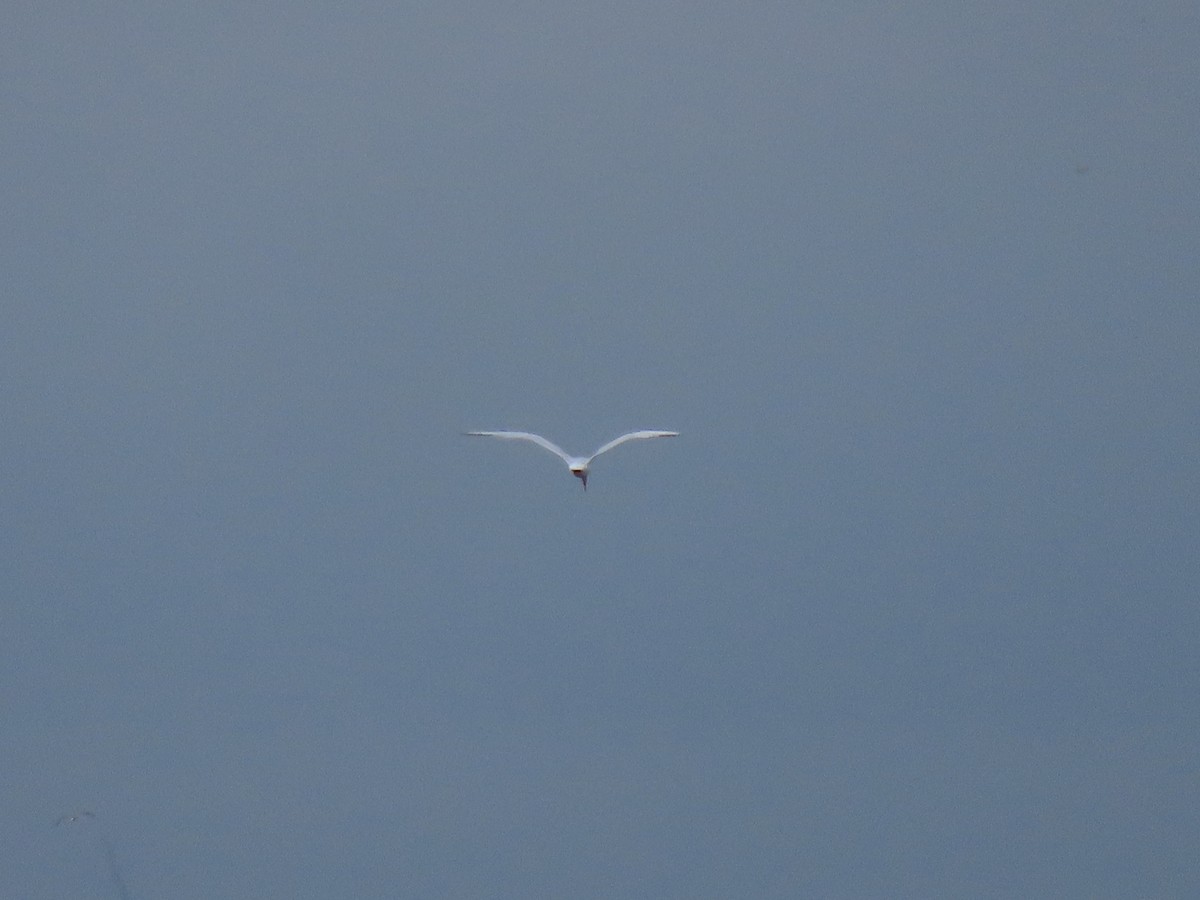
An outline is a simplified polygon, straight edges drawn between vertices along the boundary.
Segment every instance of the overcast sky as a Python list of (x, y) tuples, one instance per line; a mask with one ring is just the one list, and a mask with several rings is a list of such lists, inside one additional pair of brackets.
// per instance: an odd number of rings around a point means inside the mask
[[(437, 3), (15, 4), (0, 31), (0, 506), (0, 789), (0, 897), (393, 898), (1179, 897), (1199, 894), (1200, 399), (1200, 13), (1193, 1), (1024, 3)], [(596, 461), (587, 492), (542, 449), (462, 437), (466, 429), (529, 428), (580, 454), (631, 428), (678, 429), (680, 438), (624, 446)], [(96, 818), (50, 827), (79, 808)]]

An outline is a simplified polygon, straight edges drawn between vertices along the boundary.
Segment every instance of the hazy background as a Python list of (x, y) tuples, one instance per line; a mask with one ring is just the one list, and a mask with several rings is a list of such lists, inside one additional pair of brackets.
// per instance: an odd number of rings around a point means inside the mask
[[(2, 511), (0, 896), (16, 898), (648, 897), (1189, 896), (1199, 891), (1200, 497), (1200, 13), (1193, 1), (1026, 3), (437, 3), (13, 4), (0, 31), (0, 507)], [(531, 428), (581, 453), (630, 428), (676, 428), (680, 439), (627, 446), (597, 461), (587, 493), (544, 451), (460, 436), (475, 428)], [(97, 817), (55, 830), (54, 819), (82, 807)]]

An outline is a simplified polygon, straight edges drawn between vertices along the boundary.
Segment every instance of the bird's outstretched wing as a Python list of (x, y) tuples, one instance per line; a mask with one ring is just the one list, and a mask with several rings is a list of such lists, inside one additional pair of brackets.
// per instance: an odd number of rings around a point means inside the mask
[(652, 430), (642, 430), (625, 434), (603, 445), (592, 455), (591, 460), (604, 453), (627, 441), (643, 439), (678, 436), (679, 432)]
[(486, 436), (509, 440), (522, 440), (532, 442), (556, 455), (569, 465), (573, 462), (573, 458), (558, 446), (541, 436), (533, 433), (510, 431), (476, 431), (464, 433), (469, 436)]

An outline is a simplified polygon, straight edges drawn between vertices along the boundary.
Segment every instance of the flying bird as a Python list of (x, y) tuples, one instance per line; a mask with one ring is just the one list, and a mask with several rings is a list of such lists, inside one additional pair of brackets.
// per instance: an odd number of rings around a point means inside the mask
[(563, 460), (572, 474), (581, 480), (586, 492), (590, 463), (598, 456), (628, 441), (655, 438), (679, 436), (677, 431), (641, 430), (625, 434), (603, 445), (590, 456), (585, 457), (573, 456), (542, 436), (526, 432), (510, 431), (479, 431), (467, 432), (467, 436), (484, 436), (510, 440), (519, 440), (531, 442), (551, 452)]
[(68, 825), (77, 822), (84, 818), (95, 818), (94, 814), (90, 811), (86, 810), (82, 810), (78, 812), (62, 816), (53, 824), (57, 827), (66, 824)]

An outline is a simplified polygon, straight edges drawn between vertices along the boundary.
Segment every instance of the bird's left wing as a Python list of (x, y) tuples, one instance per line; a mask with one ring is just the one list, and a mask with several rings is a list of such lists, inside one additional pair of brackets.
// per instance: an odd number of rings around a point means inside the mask
[(594, 458), (619, 445), (628, 441), (634, 440), (678, 436), (678, 432), (670, 431), (648, 430), (642, 430), (625, 434), (603, 445), (590, 458)]
[(510, 440), (522, 440), (532, 442), (558, 456), (570, 465), (572, 461), (572, 457), (559, 447), (542, 436), (532, 433), (512, 431), (477, 431), (464, 433), (469, 436), (487, 436)]

